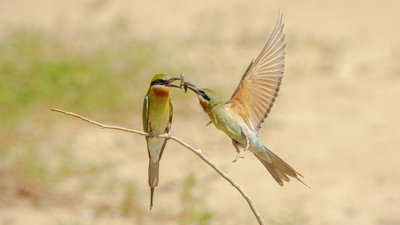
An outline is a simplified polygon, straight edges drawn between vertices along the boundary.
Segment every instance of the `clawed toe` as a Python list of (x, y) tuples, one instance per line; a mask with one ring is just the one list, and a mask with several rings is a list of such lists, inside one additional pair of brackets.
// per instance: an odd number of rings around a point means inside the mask
[(240, 158), (244, 159), (246, 158), (242, 156), (241, 157), (238, 153), (235, 159), (234, 159), (232, 163), (234, 163)]
[(149, 137), (152, 138), (154, 137), (154, 134), (151, 130), (149, 133)]

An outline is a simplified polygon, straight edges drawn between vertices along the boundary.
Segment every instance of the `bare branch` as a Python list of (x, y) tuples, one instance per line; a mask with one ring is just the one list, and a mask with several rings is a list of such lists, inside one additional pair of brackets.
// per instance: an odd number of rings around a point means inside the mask
[[(265, 225), (258, 211), (254, 205), (251, 199), (236, 182), (232, 179), (226, 174), (210, 160), (202, 153), (200, 149), (196, 149), (182, 141), (177, 137), (171, 136), (170, 138), (193, 152), (209, 165), (219, 174), (240, 192), (243, 197), (246, 200), (257, 219), (260, 225)], [(74, 113), (52, 108), (52, 111), (58, 112), (78, 118), (90, 123), (101, 127), (105, 129), (111, 129), (123, 131), (138, 134), (144, 136), (150, 136), (148, 133), (130, 129), (125, 128), (116, 126), (110, 126), (99, 123)], [(161, 138), (167, 138), (169, 134), (165, 134), (161, 135), (154, 135), (154, 137)]]

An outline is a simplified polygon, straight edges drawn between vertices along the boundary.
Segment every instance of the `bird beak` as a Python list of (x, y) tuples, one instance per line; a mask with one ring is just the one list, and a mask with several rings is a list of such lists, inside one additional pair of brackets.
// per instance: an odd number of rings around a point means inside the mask
[(184, 82), (183, 86), (185, 87), (185, 91), (186, 93), (188, 88), (189, 89), (196, 93), (198, 95), (202, 94), (200, 92), (201, 89), (198, 87), (188, 82)]
[(179, 86), (172, 84), (171, 83), (176, 80), (181, 80), (181, 78), (169, 78), (167, 81), (166, 86), (170, 87), (174, 87), (182, 89), (181, 88), (181, 86)]

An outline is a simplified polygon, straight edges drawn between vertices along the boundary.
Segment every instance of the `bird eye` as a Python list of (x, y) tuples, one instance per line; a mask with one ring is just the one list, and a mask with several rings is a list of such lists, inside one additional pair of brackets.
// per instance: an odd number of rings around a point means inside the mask
[(202, 95), (202, 98), (208, 101), (210, 101), (210, 99), (206, 94), (204, 91), (200, 90), (200, 94)]
[(161, 83), (160, 79), (157, 79), (156, 83), (158, 84)]

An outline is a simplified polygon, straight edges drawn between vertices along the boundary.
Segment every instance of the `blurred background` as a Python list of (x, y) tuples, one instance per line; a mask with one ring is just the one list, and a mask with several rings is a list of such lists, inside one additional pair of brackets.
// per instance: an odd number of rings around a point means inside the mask
[(0, 0), (0, 224), (51, 224), (73, 225), (96, 224), (256, 224), (257, 220), (240, 194), (194, 154), (173, 141), (168, 142), (161, 164), (161, 181), (155, 193), (154, 209), (149, 211), (149, 190), (147, 182), (148, 154), (143, 136), (110, 130), (104, 130), (77, 119), (50, 111), (52, 107), (74, 112), (102, 123), (141, 130), (142, 101), (153, 75), (160, 72), (175, 76), (183, 73), (187, 81), (217, 90), (226, 99), (230, 98), (250, 60), (258, 54), (271, 34), (280, 9), (284, 16), (286, 39), (286, 71), (279, 96), (259, 135), (262, 142), (303, 175), (311, 190), (296, 181), (279, 186), (256, 158), (248, 152), (244, 153), (245, 159), (232, 164), (236, 154), (229, 138), (212, 125), (205, 127), (204, 115), (194, 94), (175, 89), (171, 91), (174, 105), (174, 120), (172, 134), (202, 151), (241, 186), (251, 197), (266, 223), (275, 225), (298, 224), (326, 225), (351, 224), (400, 225), (400, 169), (399, 165), (400, 58), (399, 1), (380, 0), (272, 1), (184, 1), (180, 0), (160, 1), (96, 0), (74, 1), (48, 0)]

